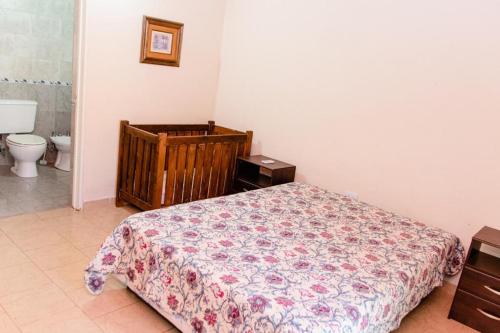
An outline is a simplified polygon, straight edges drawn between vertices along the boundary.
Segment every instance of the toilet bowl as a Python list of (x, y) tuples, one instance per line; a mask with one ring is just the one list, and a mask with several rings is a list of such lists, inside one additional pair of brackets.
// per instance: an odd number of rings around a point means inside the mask
[(71, 136), (54, 136), (49, 138), (55, 145), (58, 152), (55, 164), (53, 165), (57, 168), (64, 171), (71, 171), (71, 153), (70, 155), (71, 149)]
[(45, 139), (37, 135), (23, 134), (12, 134), (7, 137), (6, 142), (10, 153), (16, 162), (10, 170), (19, 177), (37, 177), (38, 175), (36, 161), (42, 156), (46, 149), (47, 143)]

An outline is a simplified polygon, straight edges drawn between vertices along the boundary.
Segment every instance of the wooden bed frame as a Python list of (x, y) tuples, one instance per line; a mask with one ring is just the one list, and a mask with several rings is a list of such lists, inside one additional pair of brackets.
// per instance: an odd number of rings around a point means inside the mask
[(143, 210), (149, 210), (197, 200), (229, 194), (232, 189), (234, 177), (236, 158), (242, 156), (249, 156), (251, 148), (253, 131), (241, 132), (215, 125), (215, 121), (210, 121), (206, 124), (182, 125), (130, 125), (128, 121), (121, 121), (120, 128), (118, 164), (116, 190), (116, 206), (122, 206), (127, 203), (134, 205)]

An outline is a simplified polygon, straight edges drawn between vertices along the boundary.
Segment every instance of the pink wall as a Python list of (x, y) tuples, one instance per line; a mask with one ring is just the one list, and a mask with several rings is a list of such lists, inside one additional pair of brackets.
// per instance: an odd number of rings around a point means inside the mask
[[(84, 135), (83, 167), (84, 201), (114, 197), (119, 121), (123, 119), (133, 122), (152, 123), (161, 123), (206, 122), (213, 117), (219, 62), (219, 56), (224, 13), (224, 0), (205, 1), (187, 0), (175, 0), (109, 1), (87, 0), (85, 38), (83, 111)], [(139, 63), (140, 47), (143, 14), (181, 22), (185, 24), (180, 68)]]
[(473, 233), (486, 224), (500, 229), (500, 1), (396, 1), (382, 0), (287, 2), (261, 0), (247, 1), (229, 0), (227, 4), (215, 120), (229, 126), (255, 130), (254, 150), (298, 165), (298, 180), (309, 182), (337, 192), (352, 191), (360, 194), (360, 199), (448, 230), (460, 236), (467, 245)]

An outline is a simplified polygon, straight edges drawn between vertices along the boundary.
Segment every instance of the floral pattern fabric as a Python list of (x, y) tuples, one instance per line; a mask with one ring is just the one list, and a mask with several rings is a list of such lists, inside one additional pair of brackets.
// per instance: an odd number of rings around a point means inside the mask
[(358, 201), (305, 184), (291, 183), (265, 189), (189, 203), (133, 215), (123, 221), (106, 240), (86, 270), (85, 279), (90, 293), (99, 294), (109, 274), (117, 274), (126, 278), (127, 283), (144, 299), (183, 327), (189, 327), (192, 332), (388, 332), (398, 327), (402, 318), (437, 286), (441, 285), (445, 275), (454, 275), (461, 270), (464, 260), (464, 250), (458, 238), (452, 234)]

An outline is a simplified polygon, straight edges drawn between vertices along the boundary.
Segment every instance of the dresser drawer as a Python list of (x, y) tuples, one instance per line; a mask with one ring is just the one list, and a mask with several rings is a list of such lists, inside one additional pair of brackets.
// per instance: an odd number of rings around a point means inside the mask
[(494, 304), (486, 301), (464, 291), (457, 289), (455, 297), (450, 314), (450, 318), (454, 319), (468, 326), (478, 330), (484, 333), (496, 333), (500, 332), (500, 306)]
[(458, 288), (464, 290), (481, 298), (496, 304), (496, 305), (500, 305), (500, 279), (490, 276), (469, 268), (465, 267), (463, 271), (461, 279)]

